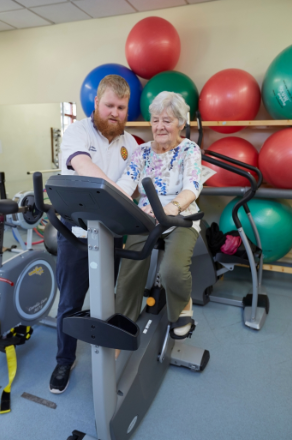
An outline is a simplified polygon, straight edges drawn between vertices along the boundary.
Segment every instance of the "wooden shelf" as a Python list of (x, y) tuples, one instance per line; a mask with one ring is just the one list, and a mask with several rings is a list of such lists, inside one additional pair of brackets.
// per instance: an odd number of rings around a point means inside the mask
[(283, 273), (292, 274), (292, 267), (281, 266), (268, 264), (264, 264), (263, 266), (263, 270), (271, 271), (274, 272), (278, 272)]
[[(266, 271), (283, 273), (292, 274), (292, 267), (283, 266), (279, 265), (275, 265), (267, 263), (268, 264), (263, 264), (263, 270)], [(238, 266), (249, 268), (249, 266), (244, 264), (239, 264)]]
[[(202, 127), (216, 127), (237, 126), (252, 127), (250, 128), (257, 127), (275, 127), (288, 126), (292, 126), (292, 120), (254, 120), (250, 121), (202, 121)], [(151, 126), (150, 122), (146, 121), (133, 121), (125, 123), (127, 127), (147, 127)], [(197, 127), (197, 121), (191, 121), (190, 124), (191, 127)]]
[[(223, 127), (228, 126), (236, 126), (255, 127), (262, 126), (266, 127), (287, 126), (292, 126), (292, 120), (255, 120), (251, 121), (202, 121), (202, 126), (208, 127), (217, 126)], [(191, 121), (190, 125), (195, 127), (197, 126), (197, 122), (195, 121)]]
[(131, 122), (127, 122), (126, 125), (128, 127), (146, 127), (151, 126), (150, 122), (142, 121), (129, 121)]

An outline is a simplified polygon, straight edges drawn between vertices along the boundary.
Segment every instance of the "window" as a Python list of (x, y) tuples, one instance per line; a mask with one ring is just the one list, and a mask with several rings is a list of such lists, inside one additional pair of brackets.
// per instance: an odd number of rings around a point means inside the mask
[(60, 104), (61, 108), (61, 117), (62, 137), (64, 133), (68, 126), (76, 121), (76, 104), (72, 102), (64, 102)]

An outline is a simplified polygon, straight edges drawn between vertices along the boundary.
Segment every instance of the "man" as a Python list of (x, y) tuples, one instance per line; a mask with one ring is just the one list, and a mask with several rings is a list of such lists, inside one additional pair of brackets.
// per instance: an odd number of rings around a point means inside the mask
[[(90, 117), (77, 122), (68, 127), (64, 134), (61, 147), (62, 157), (62, 174), (75, 174), (106, 179), (120, 190), (115, 183), (123, 172), (137, 144), (133, 136), (123, 130), (127, 119), (130, 90), (128, 84), (122, 77), (115, 75), (108, 75), (100, 82), (95, 99), (95, 110)], [(69, 382), (70, 372), (74, 366), (77, 340), (63, 333), (62, 328), (62, 322), (64, 317), (81, 310), (89, 284), (87, 252), (81, 252), (75, 249), (62, 235), (58, 233), (57, 283), (60, 291), (60, 299), (57, 317), (57, 365), (52, 374), (50, 381), (50, 391), (57, 394), (65, 391)], [(70, 229), (72, 225), (63, 219), (63, 223)], [(117, 275), (118, 267), (115, 261), (115, 276)], [(115, 242), (116, 247), (122, 244)]]

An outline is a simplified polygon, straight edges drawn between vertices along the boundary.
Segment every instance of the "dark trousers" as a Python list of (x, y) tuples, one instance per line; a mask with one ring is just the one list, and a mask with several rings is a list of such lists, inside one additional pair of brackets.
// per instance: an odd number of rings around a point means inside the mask
[[(81, 251), (77, 249), (66, 239), (58, 232), (58, 243), (57, 266), (56, 274), (58, 287), (60, 291), (60, 299), (58, 307), (57, 320), (57, 345), (58, 349), (56, 358), (58, 364), (65, 365), (70, 365), (74, 362), (77, 342), (76, 339), (63, 333), (62, 328), (63, 318), (81, 310), (84, 302), (85, 296), (89, 287), (88, 256), (87, 251)], [(115, 238), (114, 243), (115, 247), (122, 248), (123, 238)], [(115, 257), (115, 281), (117, 277), (119, 266), (119, 259)], [(62, 221), (68, 229), (71, 229), (72, 225), (62, 219)], [(80, 239), (81, 242), (87, 243), (87, 239)]]

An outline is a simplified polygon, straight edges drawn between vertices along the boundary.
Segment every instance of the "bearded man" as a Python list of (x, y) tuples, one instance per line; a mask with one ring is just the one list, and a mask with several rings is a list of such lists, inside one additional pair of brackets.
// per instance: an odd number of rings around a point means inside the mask
[[(61, 146), (62, 160), (62, 174), (68, 175), (73, 174), (77, 175), (101, 178), (105, 179), (120, 190), (115, 183), (119, 179), (128, 163), (132, 154), (137, 147), (137, 143), (132, 135), (123, 130), (127, 120), (130, 91), (128, 83), (121, 77), (117, 75), (108, 75), (100, 82), (95, 99), (95, 109), (91, 117), (76, 122), (68, 127), (64, 134)], [(63, 318), (81, 310), (89, 286), (88, 263), (88, 254), (77, 249), (58, 232), (57, 282), (60, 293), (60, 298), (57, 317), (57, 343), (58, 349), (56, 358), (57, 364), (51, 376), (49, 389), (52, 393), (59, 394), (65, 391), (69, 383), (70, 373), (75, 364), (77, 339), (63, 333), (62, 327)], [(122, 239), (115, 239), (115, 247), (121, 247)], [(69, 230), (72, 225), (62, 218), (62, 221)], [(118, 259), (115, 263), (115, 278), (118, 271)], [(78, 236), (81, 231), (75, 228), (74, 233)]]

